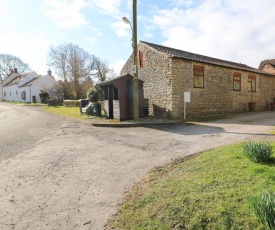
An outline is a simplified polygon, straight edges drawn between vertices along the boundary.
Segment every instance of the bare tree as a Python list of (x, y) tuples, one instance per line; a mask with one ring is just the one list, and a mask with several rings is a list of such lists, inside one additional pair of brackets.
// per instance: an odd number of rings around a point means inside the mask
[(0, 54), (0, 78), (5, 79), (11, 72), (14, 68), (16, 68), (18, 73), (21, 74), (23, 74), (31, 70), (28, 64), (24, 63), (21, 59), (15, 56), (8, 54)]
[(93, 79), (98, 82), (102, 82), (106, 80), (107, 78), (111, 78), (114, 77), (115, 74), (112, 68), (110, 68), (108, 62), (106, 61), (102, 61), (98, 58), (96, 58), (95, 61), (95, 67), (96, 71), (94, 75), (93, 74)]
[[(103, 62), (97, 57), (88, 53), (81, 48), (77, 45), (69, 43), (70, 44), (65, 44), (55, 47), (51, 47), (49, 52), (48, 59), (48, 65), (53, 67), (58, 76), (61, 78), (63, 83), (61, 84), (64, 88), (64, 91), (68, 92), (68, 96), (73, 97), (70, 99), (78, 99), (83, 97), (83, 95), (86, 95), (86, 91), (87, 87), (83, 87), (89, 82), (89, 77), (96, 81), (104, 81), (107, 75), (109, 75), (113, 73), (112, 69), (109, 67), (107, 62)], [(92, 85), (89, 83), (89, 89)], [(70, 92), (69, 94), (68, 89)]]

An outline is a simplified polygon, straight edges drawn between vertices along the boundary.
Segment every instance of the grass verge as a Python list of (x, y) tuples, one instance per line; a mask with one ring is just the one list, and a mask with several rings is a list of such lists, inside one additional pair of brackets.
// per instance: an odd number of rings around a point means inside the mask
[(81, 114), (80, 111), (81, 110), (77, 107), (73, 107), (55, 106), (51, 106), (43, 108), (43, 110), (49, 112), (57, 114), (63, 116), (71, 117), (72, 118), (86, 120), (94, 118), (93, 116), (89, 116), (85, 114)]
[(41, 103), (37, 103), (23, 102), (18, 102), (4, 101), (5, 103), (14, 104), (26, 106), (47, 106), (47, 104)]
[[(269, 162), (265, 164), (257, 164), (252, 162), (243, 155), (243, 144), (231, 145), (233, 146), (224, 147), (189, 158), (183, 159), (168, 166), (161, 167), (154, 170), (128, 193), (116, 216), (108, 221), (107, 229), (208, 229), (264, 229), (255, 216), (248, 203), (248, 197), (261, 193), (263, 189), (275, 190), (275, 158), (274, 154)], [(271, 143), (274, 148), (275, 143)]]

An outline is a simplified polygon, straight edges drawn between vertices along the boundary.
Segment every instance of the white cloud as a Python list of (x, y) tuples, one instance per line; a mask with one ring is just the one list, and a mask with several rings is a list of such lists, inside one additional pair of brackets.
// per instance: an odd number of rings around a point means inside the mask
[[(22, 35), (15, 33), (6, 33), (5, 35), (1, 35), (1, 40), (0, 47), (1, 53), (11, 54), (20, 58), (24, 62), (30, 65), (30, 68), (37, 72), (39, 74), (45, 74), (48, 68), (46, 62), (47, 64), (47, 58), (46, 53), (47, 55), (49, 45), (47, 40), (43, 37), (36, 34), (32, 34)], [(39, 47), (39, 50), (36, 48)]]
[(97, 42), (97, 38), (93, 37), (84, 37), (84, 39), (90, 42), (92, 46), (95, 46)]
[(93, 5), (94, 4), (100, 9), (101, 13), (107, 14), (108, 15), (115, 16), (119, 14), (119, 9), (121, 2), (121, 0), (92, 0)]
[(97, 29), (99, 28), (93, 27), (91, 29), (94, 35), (100, 37), (103, 35), (101, 31), (102, 30)]
[(170, 0), (172, 6), (178, 6), (176, 7), (187, 6), (191, 6), (195, 4), (195, 1), (193, 0)]
[(123, 67), (126, 62), (125, 60), (119, 59), (114, 62), (115, 63), (110, 64), (111, 68), (113, 68), (114, 72), (118, 75), (119, 75), (121, 70), (122, 70)]
[[(249, 1), (249, 4), (235, 0), (203, 0), (201, 4), (187, 8), (175, 8), (162, 10), (158, 10), (152, 17), (153, 25), (157, 26), (165, 38), (164, 45), (192, 52), (214, 57), (236, 62), (241, 62), (250, 65), (254, 67), (258, 67), (259, 62), (264, 59), (271, 58), (275, 58), (275, 47), (274, 43), (275, 35), (275, 31), (272, 30), (275, 19), (275, 15), (273, 11), (275, 6), (275, 2), (271, 0), (261, 0), (263, 1), (253, 0)], [(179, 3), (182, 1), (173, 1)]]
[(114, 28), (116, 33), (118, 37), (123, 37), (130, 36), (131, 29), (130, 25), (125, 23), (121, 20), (122, 21), (118, 21), (112, 24), (111, 25), (112, 28)]
[(82, 8), (86, 5), (84, 0), (57, 0), (59, 1), (53, 0), (45, 0), (45, 2), (44, 2), (47, 7), (46, 12), (46, 16), (50, 18), (53, 22), (55, 24), (59, 27), (62, 28), (70, 28), (75, 27), (81, 25), (88, 24), (88, 23), (84, 17), (84, 15), (80, 13), (81, 8)]

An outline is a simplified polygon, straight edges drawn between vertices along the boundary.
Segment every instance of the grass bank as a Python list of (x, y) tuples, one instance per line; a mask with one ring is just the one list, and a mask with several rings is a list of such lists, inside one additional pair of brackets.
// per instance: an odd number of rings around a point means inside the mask
[[(255, 229), (265, 229), (257, 220), (247, 202), (247, 197), (253, 195), (261, 193), (265, 189), (269, 189), (275, 191), (275, 157), (274, 152), (271, 161), (267, 164), (257, 164), (250, 161), (243, 155), (243, 148), (242, 144), (232, 145), (233, 146), (224, 147), (189, 158), (180, 160), (176, 163), (155, 169), (152, 173), (135, 186), (127, 195), (123, 204), (122, 204), (116, 217), (108, 221), (108, 228), (121, 229), (210, 229)], [(271, 143), (274, 149), (275, 143)]]

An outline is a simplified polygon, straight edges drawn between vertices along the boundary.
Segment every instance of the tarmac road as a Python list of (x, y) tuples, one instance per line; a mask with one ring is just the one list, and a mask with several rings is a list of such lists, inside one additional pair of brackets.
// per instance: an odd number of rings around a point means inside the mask
[(154, 167), (170, 162), (174, 159), (216, 147), (246, 140), (274, 140), (274, 136), (268, 133), (275, 126), (275, 113), (271, 112), (243, 114), (226, 119), (206, 122), (200, 122), (189, 125), (174, 125), (169, 127), (147, 128), (102, 128), (90, 126), (44, 112), (39, 109), (0, 103), (0, 194), (0, 229), (98, 229), (103, 229), (106, 222), (110, 216), (116, 212), (119, 203), (123, 200), (123, 196), (126, 191), (143, 177)]
[(34, 108), (30, 109), (29, 107), (16, 105), (12, 105), (5, 103), (0, 103), (0, 147), (1, 145), (0, 154), (0, 161), (13, 157), (17, 154), (29, 148), (34, 145), (37, 141), (42, 139), (45, 137), (50, 136), (62, 127), (63, 119), (60, 117), (49, 114), (47, 116), (43, 113), (38, 108)]

